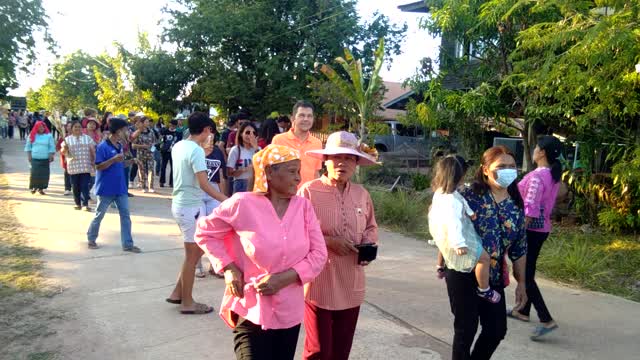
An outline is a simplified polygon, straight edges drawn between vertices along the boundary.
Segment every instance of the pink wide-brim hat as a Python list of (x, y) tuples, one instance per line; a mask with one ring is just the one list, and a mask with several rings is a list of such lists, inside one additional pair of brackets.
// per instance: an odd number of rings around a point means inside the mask
[(339, 131), (331, 134), (327, 139), (325, 148), (321, 150), (311, 150), (306, 152), (306, 155), (315, 158), (324, 160), (324, 156), (348, 154), (357, 156), (359, 158), (358, 165), (363, 166), (380, 165), (377, 161), (376, 157), (364, 152), (365, 149), (370, 151), (377, 155), (377, 151), (369, 149), (366, 145), (361, 145), (355, 135), (351, 133), (343, 131)]

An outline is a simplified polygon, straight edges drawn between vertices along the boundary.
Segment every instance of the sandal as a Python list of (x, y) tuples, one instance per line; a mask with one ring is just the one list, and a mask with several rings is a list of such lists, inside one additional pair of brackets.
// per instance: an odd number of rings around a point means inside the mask
[(166, 298), (165, 300), (167, 303), (174, 304), (178, 305), (181, 304), (181, 299), (177, 299), (176, 301), (176, 299)]
[(194, 309), (192, 310), (181, 310), (180, 313), (186, 315), (199, 315), (208, 314), (214, 311), (214, 308), (210, 306), (203, 304), (198, 303), (194, 303)]
[(195, 277), (200, 278), (205, 278), (206, 276), (205, 272), (202, 269), (198, 268), (195, 273)]
[(543, 336), (548, 334), (552, 332), (558, 328), (557, 324), (552, 325), (554, 326), (548, 327), (547, 327), (543, 325), (538, 325), (535, 329), (530, 337), (531, 341), (536, 341), (540, 340)]
[(40, 195), (46, 195), (46, 194), (43, 189), (39, 189), (38, 192)]
[(513, 308), (509, 308), (511, 309), (507, 309), (507, 317), (518, 320), (524, 322), (529, 322), (530, 320), (531, 319), (527, 316), (520, 313), (515, 309)]

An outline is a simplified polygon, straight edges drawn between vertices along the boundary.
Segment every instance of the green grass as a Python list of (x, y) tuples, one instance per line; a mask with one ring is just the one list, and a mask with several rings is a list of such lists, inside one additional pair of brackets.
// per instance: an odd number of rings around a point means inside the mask
[(392, 230), (411, 235), (420, 238), (428, 238), (427, 212), (431, 197), (425, 193), (421, 192), (409, 192), (401, 191), (391, 192), (380, 189), (370, 188), (369, 191), (374, 204), (376, 219), (379, 225), (383, 226)]
[(597, 231), (591, 234), (585, 234), (577, 228), (557, 228), (545, 243), (538, 261), (538, 268), (545, 277), (589, 289), (608, 293), (620, 296), (636, 301), (640, 301), (640, 238), (632, 235), (615, 235), (610, 233)]

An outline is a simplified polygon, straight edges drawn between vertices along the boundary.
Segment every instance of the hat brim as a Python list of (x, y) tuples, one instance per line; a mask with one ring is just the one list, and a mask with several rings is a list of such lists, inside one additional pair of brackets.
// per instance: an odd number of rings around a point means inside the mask
[(324, 156), (339, 155), (345, 155), (343, 154), (354, 155), (359, 157), (358, 164), (360, 166), (366, 166), (381, 165), (374, 158), (366, 154), (360, 152), (353, 149), (341, 147), (335, 147), (330, 149), (316, 150), (311, 150), (306, 152), (306, 155), (318, 159), (324, 160)]

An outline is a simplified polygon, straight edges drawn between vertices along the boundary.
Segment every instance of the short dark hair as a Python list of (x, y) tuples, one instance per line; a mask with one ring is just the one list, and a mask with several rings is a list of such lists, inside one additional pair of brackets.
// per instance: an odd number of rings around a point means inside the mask
[(251, 119), (250, 114), (244, 111), (241, 111), (236, 114), (236, 119), (237, 121), (244, 120), (249, 120)]
[(314, 111), (314, 107), (309, 101), (303, 100), (298, 100), (294, 105), (292, 111), (292, 117), (296, 118), (295, 117), (299, 108), (309, 108), (313, 111)]
[(279, 115), (276, 121), (278, 123), (283, 122), (290, 123), (290, 120), (288, 116), (284, 115)]
[(242, 135), (247, 127), (253, 128), (255, 132), (256, 131), (256, 127), (250, 122), (243, 124), (238, 130), (236, 134), (236, 146), (237, 144), (239, 148), (244, 146), (244, 141)]
[(203, 112), (193, 112), (188, 118), (188, 126), (190, 135), (198, 135), (202, 133), (204, 129), (208, 127), (215, 128), (215, 123), (210, 119), (208, 114)]
[(178, 122), (178, 120), (173, 119), (169, 121), (169, 124), (172, 125), (177, 126)]
[(434, 191), (438, 191), (439, 190), (446, 194), (450, 194), (456, 191), (458, 185), (463, 178), (466, 172), (464, 158), (462, 162), (454, 155), (448, 155), (439, 160), (435, 168), (435, 174), (432, 180), (431, 186)]
[(115, 134), (118, 131), (123, 128), (128, 127), (128, 125), (127, 121), (116, 117), (111, 117), (109, 123), (109, 130), (111, 134)]

